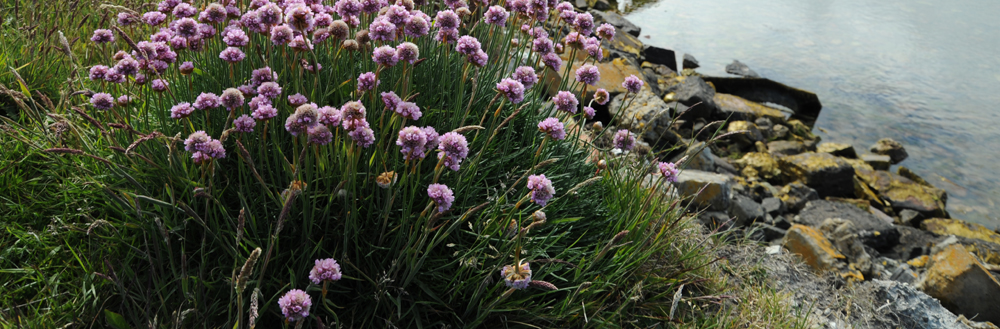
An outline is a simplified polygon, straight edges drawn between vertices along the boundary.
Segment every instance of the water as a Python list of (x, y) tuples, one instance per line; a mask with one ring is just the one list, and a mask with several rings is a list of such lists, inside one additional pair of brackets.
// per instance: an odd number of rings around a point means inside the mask
[(814, 130), (825, 141), (849, 143), (863, 153), (881, 137), (891, 137), (903, 143), (910, 157), (901, 163), (949, 193), (948, 209), (952, 216), (995, 228), (1000, 227), (1000, 119), (997, 115), (1000, 96), (1000, 1), (946, 0), (913, 1), (909, 0), (722, 0), (700, 1), (660, 0), (653, 3), (639, 3), (626, 17), (643, 29), (640, 39), (645, 43), (692, 54), (700, 61), (702, 74), (725, 76), (724, 66), (736, 58), (764, 77), (818, 93), (824, 107)]

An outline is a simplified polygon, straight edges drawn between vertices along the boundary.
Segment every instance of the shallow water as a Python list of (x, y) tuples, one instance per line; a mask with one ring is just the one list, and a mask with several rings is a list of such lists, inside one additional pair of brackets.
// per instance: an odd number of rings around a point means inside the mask
[(645, 43), (675, 50), (680, 53), (691, 53), (699, 60), (702, 74), (725, 76), (724, 66), (736, 58), (764, 77), (818, 93), (824, 107), (814, 130), (824, 141), (850, 143), (861, 153), (881, 137), (891, 137), (903, 143), (910, 157), (901, 163), (949, 193), (948, 209), (952, 216), (996, 228), (1000, 226), (1000, 119), (997, 115), (1000, 96), (1000, 1), (944, 0), (913, 1), (909, 0), (721, 0), (699, 1), (660, 0), (652, 3), (638, 3), (626, 17), (643, 29), (640, 39)]

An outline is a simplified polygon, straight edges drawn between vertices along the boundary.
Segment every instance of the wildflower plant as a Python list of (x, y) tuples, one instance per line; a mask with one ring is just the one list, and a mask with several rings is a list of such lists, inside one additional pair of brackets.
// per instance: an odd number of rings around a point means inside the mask
[[(107, 261), (117, 272), (114, 307), (136, 324), (159, 319), (176, 319), (180, 308), (197, 310), (186, 320), (218, 327), (276, 327), (284, 323), (309, 326), (313, 319), (350, 327), (383, 326), (412, 327), (431, 324), (472, 327), (503, 319), (556, 326), (581, 326), (597, 319), (615, 325), (631, 319), (614, 309), (634, 307), (635, 285), (648, 284), (648, 296), (661, 296), (677, 282), (644, 282), (635, 266), (664, 250), (661, 214), (676, 210), (640, 186), (641, 179), (614, 170), (596, 171), (593, 153), (609, 154), (587, 143), (582, 122), (594, 114), (584, 96), (601, 77), (593, 55), (574, 72), (574, 54), (564, 64), (555, 49), (583, 50), (596, 27), (590, 14), (570, 14), (572, 6), (541, 1), (475, 2), (266, 0), (201, 4), (164, 0), (152, 6), (141, 5), (93, 33), (90, 54), (78, 64), (81, 92), (66, 93), (70, 119), (79, 127), (79, 141), (60, 155), (82, 155), (107, 172), (97, 183), (108, 196), (124, 230), (143, 246), (126, 249), (127, 257)], [(554, 70), (560, 78), (552, 95), (539, 81)], [(575, 42), (559, 28), (552, 36), (542, 28), (570, 24)], [(649, 169), (636, 164), (633, 173)]]

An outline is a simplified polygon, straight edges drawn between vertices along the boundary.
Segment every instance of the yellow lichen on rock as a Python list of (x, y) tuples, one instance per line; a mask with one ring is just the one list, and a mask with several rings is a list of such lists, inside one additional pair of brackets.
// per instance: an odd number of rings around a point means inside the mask
[(968, 238), (977, 239), (989, 242), (1000, 244), (1000, 235), (982, 225), (956, 219), (934, 218), (922, 221), (921, 226), (924, 230), (941, 235), (954, 235)]
[(809, 265), (818, 272), (822, 272), (836, 269), (839, 260), (847, 258), (834, 248), (833, 244), (819, 231), (813, 228), (804, 225), (794, 224), (788, 231), (782, 242), (783, 246), (793, 253), (798, 254), (802, 257), (804, 262)]

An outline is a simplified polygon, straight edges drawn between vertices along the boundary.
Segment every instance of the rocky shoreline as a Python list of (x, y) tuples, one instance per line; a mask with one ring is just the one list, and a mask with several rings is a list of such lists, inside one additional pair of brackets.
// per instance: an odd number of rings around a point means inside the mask
[[(711, 230), (730, 230), (736, 235), (756, 240), (765, 245), (751, 257), (737, 257), (757, 260), (795, 255), (811, 268), (812, 277), (778, 281), (792, 294), (792, 303), (825, 301), (863, 288), (866, 292), (857, 302), (873, 305), (867, 318), (847, 310), (816, 309), (809, 315), (815, 325), (834, 328), (882, 327), (929, 328), (995, 328), (1000, 319), (1000, 234), (980, 225), (951, 218), (946, 210), (947, 194), (901, 164), (907, 156), (904, 145), (887, 138), (861, 152), (852, 145), (822, 141), (810, 131), (822, 107), (817, 95), (764, 78), (737, 60), (725, 68), (733, 77), (709, 77), (697, 73), (698, 63), (694, 56), (684, 55), (679, 69), (675, 52), (641, 43), (639, 28), (616, 13), (606, 1), (578, 0), (575, 6), (592, 14), (599, 23), (610, 23), (618, 29), (612, 42), (604, 41), (607, 52), (599, 64), (601, 79), (596, 87), (608, 90), (614, 99), (605, 107), (595, 106), (600, 122), (590, 129), (628, 129), (640, 136), (645, 145), (638, 152), (654, 151), (671, 161), (683, 162), (685, 167), (671, 192), (684, 199), (690, 213)], [(620, 83), (631, 74), (644, 78), (647, 84), (637, 95), (627, 95)], [(804, 282), (828, 286), (813, 292), (824, 296), (810, 296), (801, 292)], [(787, 272), (795, 264), (777, 262), (772, 271)], [(558, 81), (558, 74), (550, 70), (549, 81)]]

